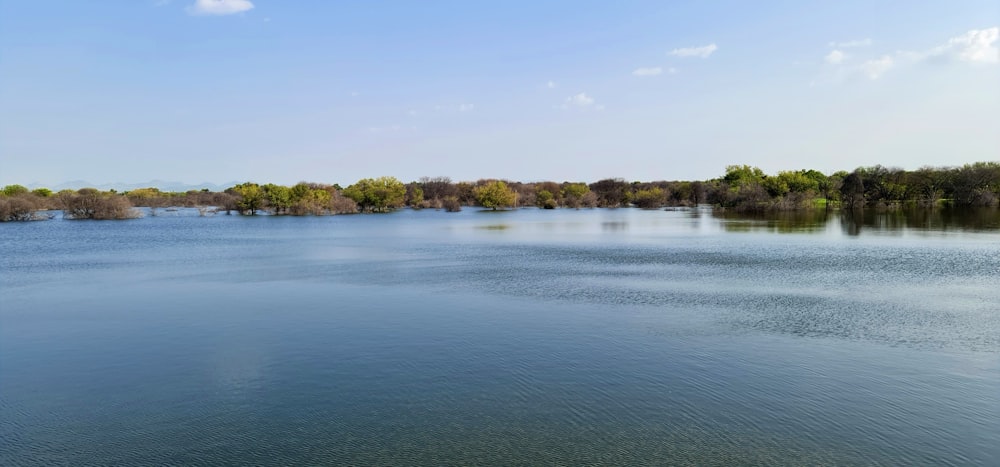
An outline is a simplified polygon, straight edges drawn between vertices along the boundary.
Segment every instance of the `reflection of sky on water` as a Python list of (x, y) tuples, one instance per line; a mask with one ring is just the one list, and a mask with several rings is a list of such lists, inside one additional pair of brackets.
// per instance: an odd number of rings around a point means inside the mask
[(215, 343), (216, 347), (213, 352), (206, 360), (216, 384), (222, 391), (233, 396), (246, 397), (252, 396), (252, 392), (260, 386), (265, 377), (264, 373), (270, 360), (267, 354), (267, 347), (247, 336), (240, 337), (220, 336)]
[(708, 210), (524, 210), (497, 214), (400, 211), (389, 215), (318, 217), (167, 216), (122, 222), (46, 222), (3, 226), (0, 312), (0, 464), (17, 465), (23, 459), (45, 459), (51, 464), (432, 464), (515, 463), (712, 464), (749, 460), (761, 464), (985, 464), (999, 455), (1000, 338), (998, 232), (933, 227), (954, 215), (940, 213), (918, 222), (892, 217), (861, 224), (858, 238), (843, 235), (840, 217), (733, 217)]

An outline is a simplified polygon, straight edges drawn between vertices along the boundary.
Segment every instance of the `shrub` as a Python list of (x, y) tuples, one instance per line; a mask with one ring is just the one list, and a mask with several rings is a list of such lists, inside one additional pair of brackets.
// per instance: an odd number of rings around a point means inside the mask
[(49, 217), (38, 212), (42, 207), (39, 199), (32, 195), (23, 194), (14, 196), (4, 196), (0, 197), (0, 222), (15, 221), (27, 221), (48, 219)]
[(461, 204), (459, 200), (456, 196), (447, 196), (441, 200), (442, 205), (447, 212), (456, 212), (461, 211)]
[(64, 219), (88, 219), (101, 220), (128, 219), (140, 217), (140, 213), (133, 206), (125, 196), (112, 193), (104, 193), (92, 188), (84, 188), (75, 193), (69, 192), (60, 192), (60, 198), (64, 212)]

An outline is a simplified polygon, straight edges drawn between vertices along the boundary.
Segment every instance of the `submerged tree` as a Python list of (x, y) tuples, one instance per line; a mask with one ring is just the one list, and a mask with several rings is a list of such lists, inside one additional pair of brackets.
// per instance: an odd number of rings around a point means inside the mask
[(75, 192), (69, 191), (60, 192), (59, 199), (64, 211), (64, 219), (84, 219), (103, 220), (128, 219), (140, 217), (139, 213), (126, 196), (111, 191), (103, 192), (93, 188), (84, 188)]
[(844, 207), (851, 208), (855, 208), (864, 204), (865, 196), (865, 187), (862, 175), (857, 169), (844, 178), (840, 188), (841, 199)]
[(258, 184), (249, 182), (234, 186), (228, 190), (238, 197), (235, 204), (242, 214), (255, 215), (257, 210), (262, 209), (265, 199), (265, 192)]
[(11, 196), (4, 195), (0, 196), (0, 222), (15, 221), (26, 221), (47, 219), (51, 216), (43, 215), (39, 211), (43, 208), (44, 204), (40, 197), (30, 194), (19, 194)]
[(384, 176), (376, 179), (367, 178), (361, 180), (343, 190), (343, 195), (357, 203), (361, 211), (384, 212), (403, 206), (405, 202), (406, 186), (400, 181), (393, 177)]
[(563, 204), (567, 207), (578, 208), (592, 202), (590, 198), (595, 198), (586, 183), (564, 183), (561, 189), (563, 197)]
[(632, 194), (629, 189), (629, 184), (622, 179), (604, 179), (589, 185), (589, 189), (596, 195), (597, 201), (597, 205), (603, 207), (618, 207), (626, 205), (630, 202)]
[(511, 189), (504, 181), (495, 180), (487, 183), (474, 189), (476, 199), (479, 205), (494, 210), (500, 207), (509, 207), (514, 205), (516, 200), (515, 190)]
[[(39, 213), (39, 211), (46, 208), (47, 204), (46, 196), (34, 192), (30, 192), (27, 188), (21, 185), (6, 185), (0, 192), (0, 222), (15, 221), (25, 221), (46, 219), (50, 217)], [(39, 189), (47, 191), (51, 195), (51, 191), (46, 189)]]
[(952, 188), (955, 203), (960, 205), (981, 206), (987, 206), (996, 205), (1000, 196), (1000, 162), (978, 162), (973, 164), (967, 164), (952, 171)]
[(644, 209), (657, 208), (661, 206), (665, 203), (666, 197), (663, 190), (659, 187), (654, 186), (636, 191), (633, 197), (632, 201), (635, 206)]
[(289, 188), (285, 186), (273, 184), (266, 184), (263, 188), (266, 199), (269, 206), (275, 214), (282, 214), (287, 213), (293, 203), (293, 191)]
[(539, 207), (545, 209), (553, 209), (557, 206), (557, 202), (554, 197), (554, 196), (549, 190), (541, 189), (536, 193), (535, 198), (535, 204)]
[(417, 208), (421, 208), (424, 207), (424, 192), (420, 185), (416, 182), (412, 182), (406, 186), (406, 190), (405, 199), (406, 205)]

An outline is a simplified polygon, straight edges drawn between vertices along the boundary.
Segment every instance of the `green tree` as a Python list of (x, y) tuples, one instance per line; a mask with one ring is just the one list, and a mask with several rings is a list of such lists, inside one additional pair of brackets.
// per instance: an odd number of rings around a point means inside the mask
[[(308, 215), (306, 214), (318, 215), (329, 214), (332, 210), (331, 202), (333, 197), (330, 192), (324, 189), (316, 188), (317, 189), (310, 188), (304, 184), (299, 184), (292, 188), (294, 202), (290, 207), (289, 212), (294, 215)], [(305, 194), (299, 195), (293, 194), (298, 186), (305, 186), (306, 190)]]
[(4, 186), (2, 190), (2, 194), (6, 196), (14, 196), (22, 194), (25, 194), (29, 192), (28, 188), (21, 185), (13, 184), (15, 185), (10, 185)]
[(732, 187), (737, 187), (754, 184), (762, 184), (765, 177), (764, 173), (760, 168), (747, 165), (731, 165), (726, 167), (726, 173), (723, 179)]
[(238, 197), (236, 205), (242, 214), (255, 215), (257, 210), (262, 209), (265, 198), (265, 194), (263, 189), (258, 184), (249, 182), (234, 186), (229, 191)]
[(499, 207), (508, 207), (514, 205), (516, 198), (515, 192), (503, 181), (496, 180), (475, 188), (474, 191), (476, 199), (481, 206), (495, 210)]
[(328, 206), (332, 200), (332, 196), (330, 192), (326, 190), (322, 189), (312, 189), (307, 196), (303, 198), (308, 200), (313, 203), (322, 206)]
[(783, 196), (789, 192), (790, 190), (789, 186), (785, 178), (780, 176), (775, 176), (771, 177), (764, 177), (762, 185), (771, 197), (778, 197)]
[(544, 189), (537, 192), (536, 197), (536, 205), (541, 208), (548, 209), (554, 209), (557, 203), (553, 195), (550, 191)]
[(424, 201), (424, 191), (419, 184), (415, 182), (412, 182), (407, 185), (406, 194), (406, 204), (413, 207), (420, 207)]
[(297, 202), (307, 197), (310, 193), (312, 189), (306, 182), (301, 182), (290, 188), (291, 194), (291, 199), (292, 203)]
[(292, 190), (289, 188), (281, 185), (271, 184), (267, 184), (263, 188), (268, 204), (274, 211), (275, 214), (279, 214), (286, 213), (293, 203), (293, 197)]
[(635, 192), (632, 201), (635, 206), (640, 208), (647, 209), (660, 207), (665, 203), (666, 197), (662, 188), (655, 186), (653, 186), (646, 189), (641, 189)]
[(590, 188), (584, 183), (567, 183), (562, 187), (563, 201), (567, 207), (578, 208), (582, 205), (585, 197), (590, 192)]
[(564, 196), (572, 196), (582, 198), (591, 189), (584, 183), (570, 183), (565, 185), (562, 189)]
[(826, 197), (826, 191), (829, 190), (830, 178), (821, 172), (813, 169), (799, 171), (799, 173), (810, 180), (815, 184), (814, 190)]
[(779, 178), (783, 179), (791, 192), (800, 193), (816, 192), (819, 188), (819, 184), (818, 179), (826, 179), (821, 173), (814, 171), (815, 175), (811, 176), (805, 171), (783, 171), (778, 174)]
[(351, 199), (357, 203), (361, 211), (384, 212), (404, 205), (406, 193), (406, 186), (396, 178), (384, 176), (376, 179), (363, 179), (343, 190), (343, 195)]

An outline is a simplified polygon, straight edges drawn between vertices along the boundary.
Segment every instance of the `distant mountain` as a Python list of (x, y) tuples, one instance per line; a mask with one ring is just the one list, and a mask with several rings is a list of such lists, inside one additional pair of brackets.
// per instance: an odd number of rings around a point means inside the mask
[(205, 182), (197, 184), (187, 184), (178, 182), (159, 180), (154, 180), (138, 183), (114, 183), (96, 184), (81, 180), (74, 180), (61, 183), (57, 185), (47, 185), (35, 183), (29, 185), (28, 188), (48, 188), (54, 191), (58, 191), (66, 189), (76, 190), (82, 188), (94, 188), (102, 190), (108, 190), (113, 189), (120, 192), (141, 188), (147, 188), (152, 187), (160, 189), (161, 191), (178, 192), (207, 189), (211, 191), (222, 191), (241, 182), (230, 182), (222, 185)]

